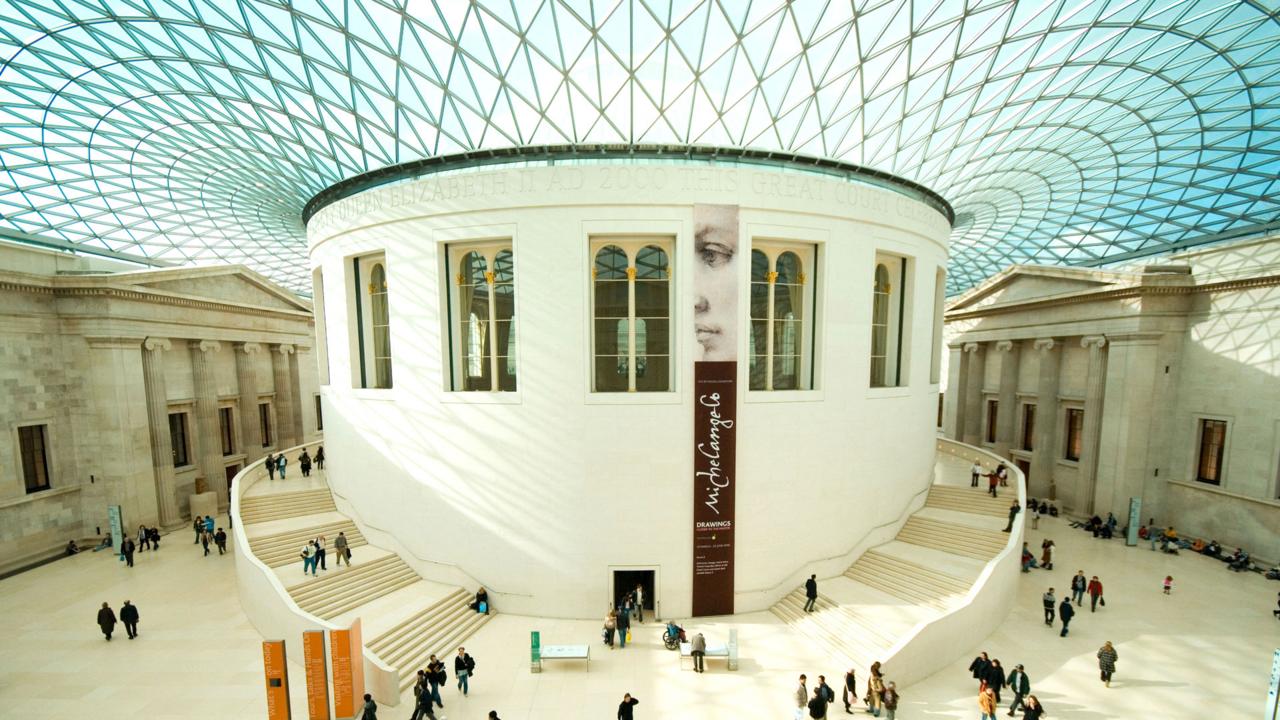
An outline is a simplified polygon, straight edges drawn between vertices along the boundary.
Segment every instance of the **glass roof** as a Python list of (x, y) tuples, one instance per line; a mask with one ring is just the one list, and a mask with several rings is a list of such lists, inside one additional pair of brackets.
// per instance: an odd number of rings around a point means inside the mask
[(1280, 13), (1276, 3), (1241, 0), (965, 0), (682, 0), (0, 0), (0, 227), (80, 246), (167, 263), (239, 261), (296, 290), (310, 292), (301, 208), (318, 191), (353, 175), (426, 157), (479, 149), (563, 143), (699, 144), (786, 151), (835, 159), (893, 173), (937, 190), (957, 210), (947, 291), (957, 293), (1012, 263), (1102, 264), (1280, 227)]

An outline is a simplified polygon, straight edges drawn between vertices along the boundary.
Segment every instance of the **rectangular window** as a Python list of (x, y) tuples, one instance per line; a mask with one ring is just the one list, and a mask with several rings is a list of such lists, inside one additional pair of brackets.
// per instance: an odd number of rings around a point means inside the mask
[(936, 426), (939, 428), (943, 428), (944, 418), (944, 393), (939, 392), (938, 397), (937, 418), (937, 422)]
[(1227, 421), (1202, 419), (1200, 423), (1200, 439), (1199, 456), (1197, 466), (1197, 481), (1220, 486), (1227, 425)]
[(235, 450), (234, 439), (234, 426), (233, 409), (229, 407), (219, 408), (219, 417), (221, 441), (222, 455), (226, 456), (234, 454)]
[(323, 426), (322, 403), (320, 394), (316, 394), (314, 397), (316, 424), (317, 431), (323, 431), (324, 427)]
[(1084, 409), (1068, 408), (1066, 414), (1065, 460), (1078, 461), (1082, 451)]
[(320, 385), (328, 385), (330, 381), (330, 373), (327, 340), (327, 332), (323, 275), (321, 268), (316, 268), (313, 272), (313, 306), (316, 335), (317, 352), (319, 353), (318, 363), (319, 381)]
[(996, 442), (997, 430), (998, 404), (998, 400), (988, 400), (986, 404), (986, 442), (991, 443)]
[(188, 432), (187, 423), (187, 412), (169, 413), (169, 423), (171, 446), (174, 467), (182, 467), (190, 465)]
[(350, 329), (353, 340), (353, 354), (357, 360), (353, 364), (353, 387), (387, 389), (392, 388), (392, 359), (390, 345), (390, 325), (387, 263), (384, 255), (377, 255), (353, 258), (349, 270), (348, 294), (354, 301), (354, 327)]
[(1034, 450), (1034, 442), (1036, 405), (1032, 404), (1023, 404), (1022, 427), (1022, 441), (1021, 446), (1023, 450), (1030, 451)]
[[(904, 360), (905, 356), (904, 340), (907, 317), (907, 299), (906, 286), (909, 261), (903, 257), (877, 253), (873, 273), (872, 332), (870, 350), (870, 387), (897, 387), (905, 384)], [(940, 341), (934, 350), (940, 354)]]
[(510, 392), (517, 389), (514, 275), (512, 240), (450, 245), (446, 248), (446, 276), (452, 275), (451, 290), (448, 294), (448, 356), (450, 360), (450, 386), (453, 391)]
[(749, 389), (754, 390), (810, 390), (814, 388), (813, 373), (816, 323), (815, 312), (817, 284), (817, 245), (768, 240), (753, 239), (751, 257), (749, 360)]
[(941, 357), (943, 342), (945, 303), (945, 270), (939, 268), (936, 273), (935, 284), (933, 331), (930, 371), (930, 383), (940, 383)]
[(270, 403), (259, 403), (258, 410), (259, 410), (260, 432), (263, 448), (271, 447), (273, 443), (272, 438), (271, 410)]
[(21, 461), (26, 492), (30, 494), (49, 489), (50, 485), (47, 457), (46, 425), (32, 425), (18, 428)]
[(597, 392), (666, 392), (672, 388), (671, 337), (673, 329), (671, 321), (673, 239), (669, 237), (611, 237), (590, 239), (592, 262), (592, 391)]

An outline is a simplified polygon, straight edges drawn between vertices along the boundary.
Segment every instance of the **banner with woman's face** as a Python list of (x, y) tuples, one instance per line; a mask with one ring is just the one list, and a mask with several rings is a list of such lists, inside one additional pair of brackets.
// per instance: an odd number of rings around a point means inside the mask
[(693, 210), (694, 240), (693, 285), (695, 337), (698, 346), (695, 350), (695, 361), (731, 361), (737, 359), (738, 297), (739, 212), (736, 205), (695, 205)]

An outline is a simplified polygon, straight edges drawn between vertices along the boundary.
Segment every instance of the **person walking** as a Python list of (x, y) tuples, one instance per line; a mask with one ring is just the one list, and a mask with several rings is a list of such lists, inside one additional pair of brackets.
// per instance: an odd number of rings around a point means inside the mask
[(1012, 501), (1008, 514), (1008, 522), (1006, 528), (1003, 529), (1003, 532), (1011, 532), (1015, 519), (1018, 513), (1021, 512), (1021, 506), (1016, 497)]
[(692, 638), (691, 649), (691, 654), (694, 660), (695, 671), (701, 673), (705, 671), (704, 660), (706, 649), (706, 642), (703, 633), (699, 632)]
[(475, 663), (472, 657), (466, 653), (464, 647), (459, 647), (457, 655), (454, 660), (455, 672), (458, 682), (458, 687), (462, 692), (464, 696), (469, 695), (469, 680), (474, 674)]
[(316, 539), (317, 553), (317, 562), (321, 570), (327, 570), (326, 561), (327, 552), (326, 548), (327, 542), (326, 538), (322, 535)]
[(1013, 695), (1013, 699), (1009, 707), (1008, 715), (1013, 717), (1019, 706), (1026, 707), (1023, 698), (1030, 694), (1030, 686), (1029, 679), (1025, 672), (1022, 664), (1018, 664), (1008, 677), (1006, 683)]
[(206, 515), (204, 519), (205, 525), (205, 531), (210, 534), (214, 533), (215, 527), (215, 523), (214, 519), (210, 515)]
[(309, 477), (312, 464), (312, 459), (305, 448), (299, 457), (299, 466), (303, 477)]
[(325, 455), (323, 446), (319, 446), (314, 459), (316, 468), (320, 470), (324, 470)]
[(996, 701), (994, 692), (984, 681), (979, 689), (978, 704), (981, 714), (981, 720), (995, 720), (996, 716)]
[(131, 604), (130, 600), (125, 600), (119, 615), (120, 620), (125, 626), (129, 639), (135, 639), (138, 634), (137, 625), (140, 619), (137, 607)]
[(623, 610), (615, 615), (619, 644), (619, 649), (625, 649), (630, 626), (630, 613), (624, 602)]
[(429, 684), (432, 702), (433, 702), (443, 709), (444, 705), (439, 690), (440, 686), (447, 682), (447, 672), (444, 663), (438, 659), (436, 655), (431, 654), (427, 669), (427, 680)]
[(644, 620), (644, 592), (642, 584), (638, 583), (633, 594), (638, 623), (643, 624)]
[(1062, 624), (1062, 628), (1060, 633), (1060, 637), (1066, 637), (1069, 631), (1069, 624), (1075, 612), (1071, 604), (1070, 599), (1064, 597), (1060, 604), (1058, 611)]
[(1088, 583), (1082, 570), (1079, 570), (1076, 575), (1072, 578), (1071, 583), (1072, 599), (1075, 600), (1077, 606), (1082, 606), (1084, 595), (1086, 591)]
[(286, 479), (286, 472), (288, 460), (283, 451), (278, 457), (276, 461), (276, 469), (281, 480)]
[(975, 488), (979, 486), (979, 478), (982, 474), (982, 467), (976, 459), (970, 469), (971, 475), (971, 487)]
[(799, 684), (793, 694), (793, 698), (796, 708), (794, 716), (795, 720), (802, 720), (807, 709), (808, 693), (806, 686), (806, 676), (802, 673), (799, 677)]
[(314, 556), (314, 548), (311, 542), (306, 542), (301, 550), (300, 555), (304, 562), (304, 576), (311, 572)]
[(1172, 576), (1166, 576), (1163, 582), (1163, 594), (1167, 596), (1171, 594), (1173, 580)]
[(1001, 702), (1001, 689), (1005, 686), (1006, 682), (1005, 672), (998, 659), (993, 659), (988, 669), (985, 677), (988, 687), (992, 689), (997, 705)]
[(274, 476), (276, 468), (276, 459), (273, 453), (268, 453), (266, 458), (264, 464), (268, 472), (269, 480), (275, 480)]
[(1105, 600), (1103, 597), (1103, 586), (1097, 576), (1093, 576), (1087, 587), (1087, 591), (1091, 599), (1091, 612), (1095, 612), (1100, 602), (1105, 608)]
[(1032, 529), (1038, 529), (1038, 527), (1041, 516), (1038, 505), (1033, 503), (1030, 509), (1032, 524)]
[(338, 536), (335, 539), (336, 566), (341, 566), (344, 560), (350, 568), (349, 549), (349, 544), (344, 532), (340, 531)]
[(218, 528), (214, 536), (215, 543), (218, 549), (219, 555), (225, 554), (226, 550), (227, 535), (222, 528)]
[(881, 663), (878, 660), (869, 667), (869, 674), (867, 698), (868, 704), (868, 711), (875, 717), (879, 717), (883, 706), (883, 696), (885, 688), (883, 679), (883, 675), (880, 670)]
[(817, 591), (816, 574), (813, 574), (805, 583), (806, 602), (804, 606), (805, 612), (813, 612), (818, 595)]
[(640, 703), (639, 701), (626, 692), (619, 706), (617, 714), (617, 720), (634, 720), (634, 706)]
[(833, 689), (826, 683), (824, 675), (819, 675), (818, 680), (818, 685), (816, 689), (822, 696), (825, 703), (823, 718), (826, 719), (826, 712), (829, 707), (835, 700), (835, 694)]
[(1044, 570), (1052, 570), (1055, 551), (1055, 543), (1051, 540), (1047, 539), (1042, 542), (1042, 552), (1041, 564)]
[(1045, 715), (1045, 710), (1036, 697), (1032, 695), (1028, 697), (1026, 705), (1024, 709), (1024, 720), (1038, 720)]
[(149, 538), (152, 544), (152, 548), (154, 551), (158, 551), (161, 539), (159, 529), (156, 527), (151, 527), (148, 531)]
[(900, 700), (900, 695), (896, 689), (896, 684), (891, 681), (887, 684), (883, 697), (883, 702), (887, 720), (895, 720), (897, 706)]
[(150, 548), (150, 537), (146, 527), (142, 525), (138, 526), (137, 538), (138, 552), (144, 551)]
[(195, 516), (193, 520), (193, 529), (195, 534), (194, 537), (193, 544), (199, 544), (204, 525), (203, 518), (199, 516)]
[(134, 561), (135, 545), (132, 539), (126, 535), (122, 541), (120, 551), (128, 567), (134, 567)]
[(203, 554), (206, 558), (210, 553), (209, 547), (212, 540), (212, 534), (206, 530), (201, 536), (201, 542), (203, 549)]
[(1118, 654), (1111, 641), (1106, 641), (1096, 654), (1099, 662), (1100, 677), (1103, 682), (1105, 687), (1110, 687), (1110, 683), (1115, 670), (1115, 666), (1118, 659)]
[(999, 477), (995, 471), (987, 475), (989, 488), (988, 489), (988, 493), (994, 498), (998, 498)]
[(1044, 621), (1047, 626), (1052, 626), (1055, 618), (1055, 613), (1056, 601), (1053, 588), (1050, 588), (1042, 597), (1044, 612)]
[(820, 720), (824, 720), (826, 717), (828, 704), (825, 693), (820, 685), (814, 689), (812, 698), (809, 699), (807, 706), (809, 718)]
[(426, 673), (419, 669), (419, 678), (414, 688), (415, 707), (410, 720), (421, 720), (425, 718), (429, 720), (435, 720), (434, 707), (431, 694), (430, 687), (426, 680)]
[(364, 703), (360, 720), (377, 720), (377, 706), (370, 694), (367, 693), (363, 695)]
[(107, 641), (110, 641), (117, 620), (115, 615), (108, 603), (104, 602), (101, 608), (98, 612), (96, 621), (105, 637)]
[(990, 666), (991, 662), (986, 651), (979, 654), (971, 663), (968, 669), (972, 672), (972, 677), (982, 683), (985, 679), (987, 671)]
[(616, 611), (611, 607), (606, 614), (603, 625), (603, 631), (605, 643), (612, 649), (614, 648), (614, 638), (617, 628)]
[(855, 670), (851, 667), (850, 670), (846, 673), (842, 695), (843, 702), (846, 714), (853, 714), (851, 708), (851, 704), (857, 700), (857, 683)]

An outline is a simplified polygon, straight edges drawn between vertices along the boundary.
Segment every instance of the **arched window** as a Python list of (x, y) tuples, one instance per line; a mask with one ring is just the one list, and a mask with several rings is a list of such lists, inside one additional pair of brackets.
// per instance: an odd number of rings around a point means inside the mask
[(754, 241), (752, 253), (751, 288), (751, 320), (749, 386), (752, 390), (789, 390), (812, 389), (812, 373), (808, 361), (812, 357), (813, 326), (808, 317), (812, 310), (812, 286), (808, 284), (805, 270), (806, 264), (813, 265), (816, 252), (815, 246), (767, 241)]
[(452, 246), (448, 249), (449, 258), (457, 263), (456, 290), (450, 297), (450, 332), (456, 334), (456, 348), (452, 352), (452, 361), (460, 370), (453, 373), (452, 389), (466, 391), (512, 391), (516, 390), (514, 265), (510, 241), (500, 241)]
[(889, 305), (891, 287), (888, 269), (884, 264), (877, 264), (874, 271), (873, 290), (872, 329), (870, 364), (870, 378), (872, 387), (886, 387)]
[(371, 326), (373, 342), (374, 388), (392, 388), (392, 367), (390, 341), (388, 296), (385, 267), (383, 263), (376, 263), (370, 272), (369, 299)]
[(597, 392), (642, 392), (665, 391), (670, 387), (670, 279), (669, 243), (655, 243), (652, 239), (612, 239), (593, 242), (593, 390)]

